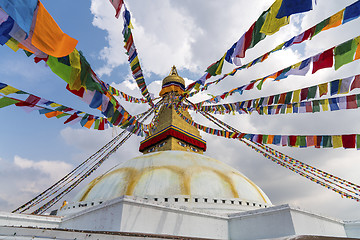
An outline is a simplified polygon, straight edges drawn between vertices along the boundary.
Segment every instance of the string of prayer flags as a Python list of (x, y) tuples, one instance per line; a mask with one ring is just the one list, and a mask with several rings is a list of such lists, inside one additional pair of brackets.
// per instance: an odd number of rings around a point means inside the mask
[(154, 105), (150, 94), (148, 91), (142, 71), (139, 60), (136, 47), (135, 46), (133, 37), (131, 29), (132, 27), (131, 20), (131, 16), (125, 5), (125, 9), (123, 13), (124, 25), (123, 32), (124, 40), (125, 44), (124, 47), (126, 50), (128, 57), (129, 55), (128, 61), (130, 65), (133, 76), (142, 94), (146, 99), (148, 101), (149, 105), (153, 107)]
[[(249, 83), (236, 88), (218, 95), (206, 100), (197, 103), (195, 104), (201, 105), (206, 102), (212, 103), (217, 102), (221, 99), (224, 99), (228, 96), (230, 96), (236, 92), (242, 94), (244, 90), (249, 90), (253, 89), (255, 84), (258, 83), (258, 89), (261, 90), (263, 83), (268, 79), (273, 79), (274, 81), (278, 81), (286, 78), (291, 75), (305, 75), (309, 70), (312, 64), (312, 73), (314, 73), (321, 69), (334, 67), (335, 71), (336, 70), (334, 62), (336, 61), (336, 56), (339, 55), (339, 50), (334, 55), (334, 49), (338, 48), (343, 49), (342, 45), (346, 44), (351, 43), (351, 49), (353, 49), (350, 55), (345, 57), (346, 61), (342, 60), (345, 58), (341, 56), (338, 65), (344, 65), (357, 60), (353, 53), (354, 49), (358, 49), (360, 44), (359, 43), (360, 36), (359, 36), (346, 42), (333, 47), (323, 52), (311, 57), (304, 60), (299, 63), (294, 64), (278, 71), (265, 77), (254, 80)], [(341, 55), (347, 54), (349, 51), (346, 52), (340, 51)], [(190, 94), (189, 96), (194, 96)], [(209, 85), (205, 86), (208, 87)]]
[(123, 4), (123, 0), (109, 0), (111, 4), (112, 4), (116, 11), (115, 17), (118, 18), (119, 18), (121, 9)]
[[(65, 116), (69, 116), (65, 123), (72, 123), (81, 122), (81, 125), (90, 128), (94, 122), (94, 129), (104, 130), (110, 125), (119, 126), (137, 135), (142, 136), (147, 135), (148, 129), (148, 125), (140, 124), (136, 117), (132, 116), (113, 100), (104, 101), (108, 98), (96, 91), (78, 91), (70, 90), (80, 97), (92, 107), (95, 108), (99, 108), (107, 118), (101, 118), (89, 114), (82, 116), (83, 112), (75, 110), (71, 108), (33, 95), (10, 86), (4, 83), (0, 83), (0, 93), (4, 94), (2, 100), (0, 100), (0, 108), (14, 104), (19, 107), (28, 112), (38, 109), (40, 114), (45, 114), (46, 118), (55, 117), (59, 118)], [(25, 101), (12, 98), (7, 98), (4, 96), (13, 93), (24, 95), (29, 95)], [(53, 107), (55, 109), (49, 109), (49, 107)], [(46, 107), (40, 106), (45, 105)]]
[[(283, 104), (287, 104), (287, 108), (291, 104), (296, 104), (292, 107), (295, 109), (299, 109), (298, 103), (301, 101), (313, 99), (317, 96), (317, 91), (319, 98), (328, 94), (332, 96), (336, 94), (345, 94), (357, 88), (360, 88), (360, 75), (353, 76), (341, 79), (333, 80), (332, 81), (296, 90), (283, 93), (255, 99), (246, 100), (238, 102), (224, 104), (203, 106), (199, 103), (192, 105), (184, 105), (188, 109), (195, 110), (195, 108), (200, 109), (206, 112), (212, 112), (220, 114), (230, 113), (236, 111), (240, 113), (250, 113), (255, 110), (269, 105)], [(320, 102), (325, 109), (327, 105), (326, 99), (322, 99)], [(217, 102), (220, 100), (216, 99), (212, 102)], [(298, 111), (293, 110), (294, 114)], [(265, 108), (264, 112), (267, 112)], [(226, 109), (232, 109), (230, 111)], [(244, 112), (245, 108), (247, 110)]]
[[(223, 65), (224, 60), (232, 64), (241, 65), (241, 58), (244, 58), (246, 50), (254, 47), (258, 43), (266, 37), (266, 35), (271, 35), (279, 31), (280, 28), (290, 23), (289, 16), (293, 14), (308, 11), (312, 9), (312, 0), (297, 0), (296, 3), (286, 0), (275, 0), (268, 10), (263, 12), (260, 16), (240, 38), (237, 42), (234, 43), (230, 49), (228, 49), (224, 56), (218, 61), (209, 66), (206, 71), (208, 74), (196, 81), (199, 84), (193, 84), (187, 87), (187, 91), (190, 92), (194, 87), (205, 83), (205, 80), (213, 76), (220, 75)], [(259, 61), (263, 61), (265, 59), (259, 58), (251, 64), (254, 64)]]
[(176, 110), (177, 114), (184, 120), (189, 124), (209, 134), (220, 136), (226, 138), (236, 139), (240, 139), (244, 138), (257, 143), (262, 144), (271, 144), (279, 146), (295, 147), (304, 148), (310, 147), (321, 148), (333, 148), (333, 139), (337, 140), (336, 147), (340, 146), (346, 149), (355, 148), (360, 150), (360, 134), (329, 135), (278, 135), (256, 134), (249, 133), (233, 132), (222, 130), (215, 129), (199, 124), (183, 115), (177, 108)]
[[(68, 117), (64, 124), (70, 123), (74, 124), (80, 122), (83, 127), (91, 128), (99, 130), (104, 130), (109, 127), (109, 123), (107, 119), (88, 114), (84, 114), (84, 116), (78, 114), (84, 113), (83, 112), (75, 110), (71, 108), (66, 107), (59, 104), (63, 109), (62, 111), (56, 110), (60, 108), (54, 109), (49, 108), (37, 105), (40, 101), (42, 99), (33, 95), (29, 95), (29, 97), (24, 101), (14, 98), (7, 97), (3, 96), (0, 99), (0, 108), (12, 105), (23, 108), (27, 112), (35, 110), (39, 110), (40, 115), (44, 114), (47, 118), (51, 118), (55, 117), (59, 119), (59, 118), (68, 116)], [(94, 121), (101, 123), (98, 128), (96, 125), (92, 126)]]
[[(360, 0), (351, 5), (345, 8), (312, 27), (283, 43), (266, 53), (252, 61), (248, 63), (241, 66), (240, 58), (245, 57), (244, 45), (245, 35), (244, 35), (227, 51), (226, 55), (225, 60), (238, 66), (239, 66), (215, 81), (207, 83), (202, 88), (190, 93), (189, 95), (190, 97), (202, 91), (205, 91), (210, 85), (218, 83), (227, 77), (235, 75), (237, 71), (241, 70), (246, 69), (258, 63), (266, 60), (271, 54), (280, 50), (288, 48), (295, 44), (301, 43), (307, 40), (310, 40), (320, 32), (333, 28), (337, 27), (346, 22), (343, 21), (344, 13), (345, 9), (352, 8), (352, 5), (360, 3)], [(297, 68), (294, 66), (287, 75), (285, 72), (285, 76), (294, 75), (305, 75), (308, 71), (311, 65), (306, 65), (306, 68), (297, 66)], [(205, 79), (204, 76), (197, 81), (199, 86), (204, 84), (205, 81), (209, 76)], [(355, 56), (355, 60), (360, 58), (360, 46), (357, 50), (357, 55)], [(188, 91), (194, 88), (196, 85), (195, 83), (188, 87)], [(355, 18), (351, 18), (347, 22), (357, 19)], [(297, 72), (300, 74), (296, 74), (296, 70), (302, 70)], [(311, 58), (307, 60), (311, 62)], [(265, 82), (263, 80), (261, 83)], [(259, 87), (261, 88), (261, 84)]]

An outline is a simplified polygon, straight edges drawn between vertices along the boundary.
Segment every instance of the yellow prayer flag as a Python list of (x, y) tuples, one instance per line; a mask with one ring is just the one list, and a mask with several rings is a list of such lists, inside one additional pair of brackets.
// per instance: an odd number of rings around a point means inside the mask
[(226, 53), (224, 55), (220, 60), (218, 67), (215, 72), (216, 75), (220, 75), (222, 71), (223, 65), (225, 59)]
[(327, 94), (328, 92), (328, 83), (324, 83), (322, 84), (321, 84), (317, 87), (319, 87), (319, 91), (320, 97)]
[(340, 135), (334, 135), (332, 136), (333, 148), (338, 148), (343, 147), (342, 138), (342, 136)]
[(271, 35), (277, 32), (281, 27), (286, 25), (289, 24), (289, 19), (288, 17), (284, 17), (280, 19), (276, 18), (276, 14), (277, 15), (280, 8), (283, 0), (276, 0), (270, 8), (269, 12), (266, 17), (265, 21), (260, 31), (260, 32), (265, 34), (267, 35)]
[(286, 113), (289, 114), (287, 113), (292, 113), (292, 111), (293, 109), (291, 104), (287, 104), (286, 109)]
[(268, 115), (268, 106), (264, 106), (263, 111), (264, 114), (267, 115)]
[(137, 64), (139, 61), (138, 56), (136, 56), (132, 61), (130, 64), (131, 69), (135, 64)]
[(323, 112), (324, 111), (329, 111), (329, 103), (328, 99), (322, 99), (324, 100), (320, 100), (320, 103), (322, 107)]
[(299, 102), (300, 101), (300, 97), (301, 89), (297, 90), (296, 89), (293, 93), (293, 97), (292, 102), (295, 103)]
[(330, 29), (338, 26), (341, 25), (343, 17), (344, 11), (346, 9), (344, 9), (342, 10), (330, 17), (328, 25), (322, 29), (322, 31)]
[(58, 107), (63, 105), (56, 103), (55, 103), (51, 103), (50, 106), (53, 107)]
[(13, 93), (15, 93), (19, 91), (19, 90), (15, 88), (10, 86), (7, 86), (3, 88), (0, 90), (0, 93), (2, 93), (6, 95)]
[(19, 42), (13, 38), (10, 38), (5, 44), (14, 51), (16, 52), (19, 48), (18, 43), (19, 45)]

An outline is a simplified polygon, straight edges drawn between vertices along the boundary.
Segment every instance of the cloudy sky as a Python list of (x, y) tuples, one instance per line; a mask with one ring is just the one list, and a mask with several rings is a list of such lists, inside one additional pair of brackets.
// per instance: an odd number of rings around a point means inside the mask
[[(132, 0), (127, 5), (132, 14), (134, 39), (149, 90), (155, 94), (159, 93), (161, 80), (168, 75), (172, 65), (176, 65), (179, 73), (188, 83), (199, 78), (207, 66), (219, 59), (225, 52), (271, 4), (274, 0), (233, 1), (185, 0), (181, 1), (167, 0), (140, 1)], [(0, 108), (0, 211), (10, 211), (39, 193), (108, 142), (121, 129), (109, 129), (105, 131), (89, 130), (78, 125), (64, 125), (62, 119), (48, 119), (35, 111), (27, 113), (16, 107)], [(75, 1), (68, 0), (56, 1), (42, 0), (44, 5), (65, 32), (79, 41), (77, 49), (82, 51), (93, 68), (104, 81), (127, 93), (140, 97), (140, 93), (131, 77), (122, 40), (122, 19), (116, 19), (114, 10), (107, 0)], [(241, 171), (263, 189), (275, 205), (289, 203), (313, 212), (341, 219), (354, 220), (360, 217), (360, 203), (342, 197), (273, 163), (237, 141), (218, 138), (202, 133), (203, 138), (208, 142), (207, 155), (223, 161)], [(292, 114), (268, 116), (250, 115), (220, 116), (224, 120), (244, 132), (271, 134), (336, 134), (359, 133), (359, 110), (345, 110), (336, 112), (324, 112), (313, 114)], [(36, 64), (21, 51), (14, 52), (4, 45), (0, 50), (0, 81), (30, 93), (77, 109), (99, 115), (65, 89), (65, 82), (52, 73), (44, 63)], [(359, 35), (359, 19), (334, 29), (322, 32), (312, 40), (287, 50), (274, 53), (268, 60), (225, 80), (208, 91), (193, 98), (194, 102), (206, 99), (207, 93), (218, 94), (274, 72)], [(329, 149), (302, 149), (279, 147), (277, 149), (297, 159), (360, 185), (360, 154), (357, 150)], [(248, 62), (356, 1), (354, 0), (317, 0), (317, 4), (312, 12), (292, 16), (290, 25), (284, 27), (276, 34), (268, 37), (248, 52), (244, 62)], [(290, 77), (283, 81), (265, 83), (262, 91), (253, 90), (226, 100), (231, 102), (298, 89), (360, 73), (359, 61), (344, 66), (338, 70), (324, 69), (305, 77)], [(138, 151), (139, 143), (142, 139), (134, 136), (99, 169), (99, 174), (132, 157), (140, 155)], [(146, 110), (146, 106), (121, 102), (132, 115)], [(191, 112), (196, 121), (211, 126), (205, 119)], [(225, 63), (224, 71), (229, 72), (235, 67)], [(65, 198), (71, 201), (72, 193)]]

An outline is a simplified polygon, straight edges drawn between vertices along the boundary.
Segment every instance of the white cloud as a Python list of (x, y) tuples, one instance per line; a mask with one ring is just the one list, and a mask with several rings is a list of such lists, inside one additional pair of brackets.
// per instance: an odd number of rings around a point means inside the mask
[(47, 175), (51, 178), (51, 181), (56, 181), (67, 174), (67, 173), (71, 171), (72, 167), (72, 165), (65, 162), (57, 161), (47, 161), (45, 160), (41, 161), (37, 161), (37, 162), (15, 155), (14, 158), (14, 162), (15, 166), (20, 168), (21, 169), (27, 169), (31, 168)]

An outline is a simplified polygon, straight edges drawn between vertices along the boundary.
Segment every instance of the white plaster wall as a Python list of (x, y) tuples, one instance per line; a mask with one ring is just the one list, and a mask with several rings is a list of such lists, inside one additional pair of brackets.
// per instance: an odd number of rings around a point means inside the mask
[(89, 230), (100, 231), (110, 231), (133, 232), (155, 234), (177, 235), (180, 236), (210, 238), (217, 239), (228, 239), (227, 217), (221, 217), (204, 213), (200, 213), (189, 210), (184, 210), (166, 206), (140, 202), (130, 199), (118, 198), (84, 210), (75, 214), (69, 215), (63, 218), (60, 228)]
[(356, 221), (353, 221), (345, 222), (345, 229), (347, 237), (352, 238), (360, 238), (360, 220)]
[(0, 226), (15, 226), (32, 227), (53, 228), (57, 228), (59, 225), (61, 221), (61, 217), (51, 216), (39, 216), (24, 214), (0, 212)]
[(123, 219), (121, 229), (121, 231), (128, 232), (138, 232), (160, 234), (172, 235), (190, 237), (194, 237), (218, 239), (228, 239), (227, 217), (220, 217), (188, 211), (171, 209), (153, 205), (147, 205), (141, 206), (131, 202), (127, 202), (123, 209)]
[(118, 204), (113, 204), (105, 203), (92, 207), (71, 215), (64, 217), (62, 223), (60, 224), (60, 228), (71, 229), (87, 230), (102, 231), (120, 231), (120, 229), (122, 218), (122, 209), (123, 207), (122, 202), (122, 198)]
[(229, 239), (235, 239), (239, 240), (252, 239), (277, 238), (281, 237), (294, 235), (295, 231), (292, 220), (289, 207), (285, 205), (264, 209), (256, 210), (238, 214), (233, 214), (229, 216)]
[(291, 210), (291, 214), (295, 229), (295, 235), (318, 235), (325, 236), (342, 237), (346, 237), (346, 234), (343, 222), (333, 219), (325, 217), (315, 214), (301, 210), (295, 209), (294, 208)]

